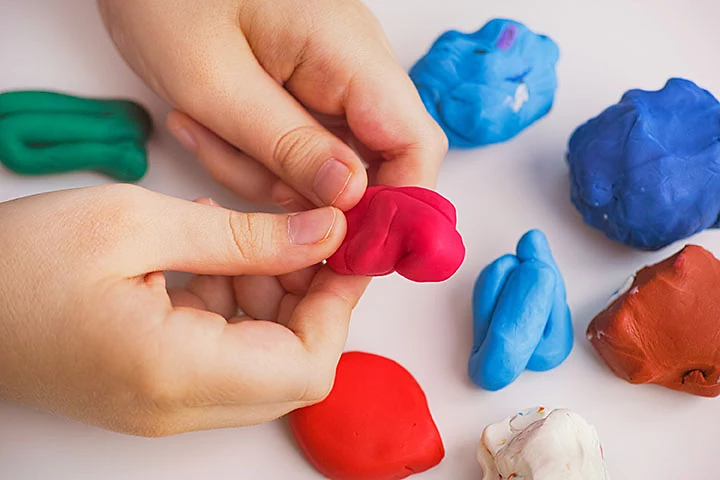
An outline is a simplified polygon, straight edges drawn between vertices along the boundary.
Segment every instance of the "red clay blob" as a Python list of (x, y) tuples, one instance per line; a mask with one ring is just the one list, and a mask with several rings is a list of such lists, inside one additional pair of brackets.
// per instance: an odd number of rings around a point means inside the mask
[(430, 413), (424, 392), (409, 372), (392, 360), (368, 353), (349, 352), (342, 355), (337, 370), (335, 384), (329, 396), (321, 403), (289, 413), (289, 422), (295, 439), (308, 460), (321, 474), (333, 480), (398, 480), (434, 467), (443, 459), (445, 452), (440, 435)]
[(708, 251), (698, 246), (688, 245), (682, 251), (659, 263), (639, 271), (631, 287), (590, 323), (587, 331), (589, 340), (615, 374), (633, 384), (655, 383), (676, 390), (706, 397), (720, 396), (720, 306), (720, 262)]
[(376, 186), (368, 188), (364, 196), (358, 204), (346, 213), (347, 233), (342, 245), (328, 261), (329, 266), (338, 273), (368, 276), (384, 276), (396, 271), (401, 275), (415, 282), (441, 282), (451, 277), (459, 268), (465, 258), (465, 248), (461, 237), (456, 228), (456, 212), (452, 203), (432, 190), (419, 187), (403, 187)]

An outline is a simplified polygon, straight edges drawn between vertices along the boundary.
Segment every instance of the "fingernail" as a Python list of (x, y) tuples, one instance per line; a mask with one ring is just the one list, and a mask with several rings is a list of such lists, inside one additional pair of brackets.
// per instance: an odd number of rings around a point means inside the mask
[(197, 149), (197, 143), (194, 137), (187, 128), (180, 127), (176, 127), (171, 130), (172, 134), (181, 145), (187, 150), (194, 153)]
[(323, 164), (317, 172), (314, 180), (313, 187), (314, 192), (324, 204), (331, 205), (339, 198), (349, 183), (352, 172), (347, 166), (335, 158), (332, 158)]
[(288, 220), (288, 233), (290, 242), (297, 245), (306, 245), (318, 243), (326, 239), (329, 235), (334, 225), (336, 218), (336, 210), (333, 208), (321, 208), (298, 213), (290, 214)]

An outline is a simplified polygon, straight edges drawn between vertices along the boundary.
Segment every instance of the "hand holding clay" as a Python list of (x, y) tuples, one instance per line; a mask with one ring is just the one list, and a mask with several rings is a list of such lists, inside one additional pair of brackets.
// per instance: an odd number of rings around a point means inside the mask
[(470, 377), (478, 386), (490, 390), (499, 390), (516, 380), (524, 370), (545, 371), (557, 367), (568, 357), (573, 345), (573, 333), (570, 312), (566, 302), (566, 293), (563, 278), (553, 258), (545, 236), (540, 231), (534, 230), (523, 235), (517, 246), (517, 255), (507, 255), (500, 258), (483, 270), (476, 283), (473, 295), (473, 320), (474, 340), (468, 367)]
[(74, 97), (58, 93), (37, 91), (19, 91), (0, 94), (0, 162), (15, 173), (27, 175), (37, 175), (84, 170), (90, 170), (105, 174), (119, 181), (132, 182), (140, 180), (147, 171), (146, 143), (151, 133), (152, 123), (149, 114), (138, 104), (124, 100), (105, 100)]
[(430, 413), (424, 392), (409, 372), (392, 360), (372, 354), (360, 352), (350, 352), (342, 355), (338, 365), (335, 383), (329, 396), (321, 403), (290, 413), (289, 420), (295, 439), (308, 460), (321, 474), (333, 480), (398, 480), (434, 467), (443, 459), (445, 453), (442, 440)]
[(483, 480), (609, 480), (610, 476), (606, 469), (602, 447), (596, 431), (586, 420), (569, 410), (559, 409), (550, 411), (542, 407), (535, 407), (521, 412), (489, 426), (484, 430), (478, 450), (478, 459), (483, 469)]
[(452, 276), (462, 264), (465, 256), (465, 248), (460, 235), (456, 229), (456, 214), (454, 206), (446, 199), (433, 191), (418, 187), (398, 187), (378, 186), (369, 188), (360, 203), (346, 213), (348, 225), (347, 235), (337, 252), (328, 259), (329, 266), (338, 273), (368, 276), (383, 276), (396, 271), (404, 277), (417, 282), (441, 282)]
[(572, 200), (586, 223), (604, 232), (608, 238), (641, 250), (656, 250), (708, 228), (717, 228), (720, 214), (720, 104), (710, 93), (686, 79), (670, 79), (662, 90), (656, 91), (631, 90), (624, 94), (619, 104), (612, 106), (577, 129), (570, 140), (567, 160), (570, 168)]
[(615, 297), (610, 306), (593, 319), (587, 330), (588, 339), (615, 374), (633, 384), (654, 383), (675, 390), (707, 397), (720, 396), (720, 302), (717, 298), (720, 290), (720, 261), (700, 246), (688, 245), (680, 252), (657, 264), (640, 270)]
[[(162, 436), (186, 431), (247, 425), (270, 420), (325, 398), (332, 384), (336, 365), (344, 347), (351, 311), (366, 285), (355, 278), (338, 275), (318, 264), (338, 247), (345, 233), (345, 219), (340, 211), (327, 207), (289, 216), (238, 213), (216, 206), (185, 201), (127, 185), (115, 185), (43, 194), (0, 204), (0, 229), (13, 234), (0, 236), (3, 259), (0, 274), (0, 399), (23, 403), (108, 429), (144, 436)], [(166, 289), (164, 270), (198, 273), (183, 289)]]
[(427, 109), (443, 128), (449, 139), (451, 148), (467, 148), (507, 141), (548, 113), (552, 106), (557, 86), (555, 67), (559, 57), (558, 46), (547, 36), (535, 34), (522, 24), (511, 20), (494, 19), (472, 35), (449, 30), (437, 39), (428, 53), (415, 64), (410, 73)]
[[(245, 199), (257, 204), (278, 204), (287, 210), (296, 211), (330, 204), (346, 212), (360, 200), (368, 184), (411, 185), (434, 186), (439, 168), (447, 150), (447, 138), (426, 110), (405, 70), (399, 65), (377, 20), (361, 0), (320, 0), (309, 2), (293, 0), (202, 0), (99, 0), (101, 15), (123, 58), (156, 92), (177, 109), (168, 118), (168, 128), (185, 147), (195, 154), (217, 181)], [(360, 156), (369, 166), (367, 173)]]

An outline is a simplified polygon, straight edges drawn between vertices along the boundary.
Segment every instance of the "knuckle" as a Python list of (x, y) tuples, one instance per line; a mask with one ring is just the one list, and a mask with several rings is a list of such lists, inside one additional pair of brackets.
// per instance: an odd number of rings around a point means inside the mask
[(229, 217), (229, 224), (231, 232), (233, 249), (232, 258), (246, 264), (252, 263), (254, 259), (260, 257), (263, 250), (267, 246), (272, 245), (269, 233), (269, 229), (262, 215), (257, 213), (244, 213), (230, 212)]
[(283, 27), (277, 28), (268, 28), (267, 19), (249, 19), (249, 25), (253, 26), (258, 22), (262, 21), (266, 28), (248, 28), (248, 40), (257, 59), (265, 70), (275, 81), (282, 84), (292, 77), (299, 66), (305, 62), (310, 45), (316, 40), (320, 29), (316, 26), (318, 15), (312, 8), (305, 4), (313, 2), (312, 0), (294, 0), (300, 8), (295, 8), (293, 22), (294, 28), (288, 29)]
[(273, 161), (284, 173), (292, 175), (301, 174), (305, 171), (309, 171), (312, 167), (312, 160), (316, 157), (316, 153), (322, 146), (324, 135), (323, 127), (311, 125), (307, 125), (294, 128), (281, 135), (277, 140), (274, 145), (272, 157)]

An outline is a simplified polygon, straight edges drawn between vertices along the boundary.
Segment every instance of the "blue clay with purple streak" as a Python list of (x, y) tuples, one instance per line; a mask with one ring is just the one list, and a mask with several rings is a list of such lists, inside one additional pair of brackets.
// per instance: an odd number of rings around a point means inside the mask
[(552, 108), (557, 87), (556, 64), (559, 58), (559, 50), (555, 42), (546, 36), (534, 33), (521, 23), (511, 20), (493, 19), (476, 32), (469, 34), (453, 31), (446, 32), (435, 41), (428, 53), (415, 64), (409, 73), (427, 109), (444, 130), (452, 148), (471, 148), (507, 141), (547, 114)]
[(620, 101), (578, 128), (570, 139), (567, 158), (570, 170), (572, 201), (587, 224), (600, 230), (610, 239), (640, 250), (657, 250), (709, 228), (717, 228), (720, 224), (720, 104), (712, 94), (688, 80), (673, 77), (659, 91), (629, 90)]

